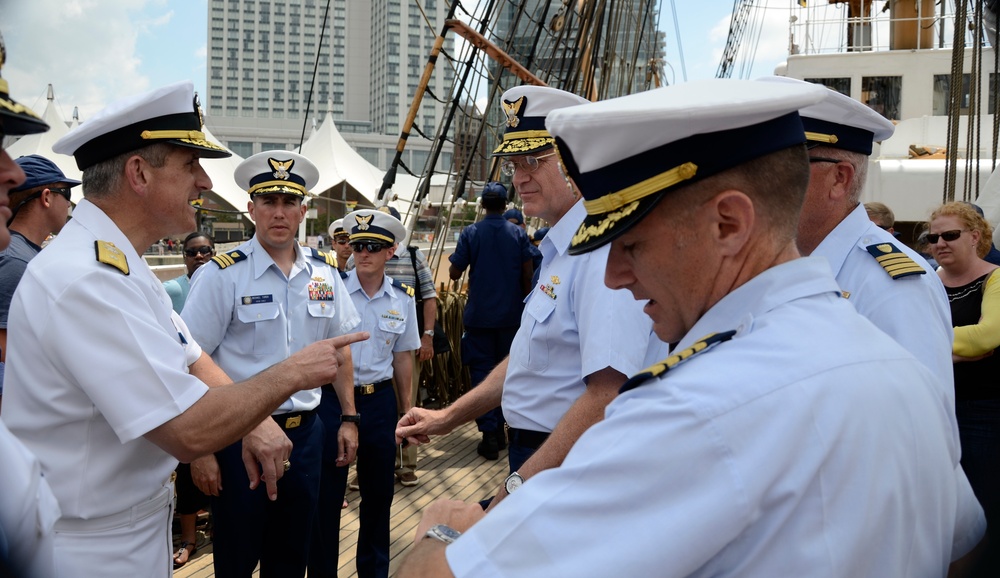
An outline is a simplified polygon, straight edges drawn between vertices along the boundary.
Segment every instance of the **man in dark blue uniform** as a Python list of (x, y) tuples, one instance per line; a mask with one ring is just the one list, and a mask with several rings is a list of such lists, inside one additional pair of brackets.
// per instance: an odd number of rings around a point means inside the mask
[[(451, 279), (456, 280), (461, 278), (466, 268), (470, 267), (468, 298), (464, 312), (465, 332), (461, 341), (463, 363), (469, 367), (472, 388), (478, 385), (509, 354), (512, 341), (520, 325), (524, 297), (531, 291), (533, 267), (531, 246), (524, 231), (504, 217), (508, 194), (502, 183), (488, 182), (481, 195), (481, 203), (486, 213), (484, 219), (464, 229), (459, 238), (449, 269)], [(502, 413), (498, 407), (477, 418), (477, 426), (484, 436), (476, 451), (489, 460), (497, 460), (500, 447), (505, 445)]]

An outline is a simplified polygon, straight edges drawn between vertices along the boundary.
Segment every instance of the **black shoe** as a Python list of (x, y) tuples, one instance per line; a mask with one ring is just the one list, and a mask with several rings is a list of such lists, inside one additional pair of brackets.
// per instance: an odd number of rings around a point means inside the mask
[(505, 428), (501, 427), (496, 432), (496, 438), (498, 450), (503, 450), (507, 448), (507, 441)]
[(491, 460), (497, 460), (499, 457), (499, 451), (497, 443), (497, 438), (495, 432), (483, 432), (483, 440), (477, 445), (477, 453), (486, 459)]

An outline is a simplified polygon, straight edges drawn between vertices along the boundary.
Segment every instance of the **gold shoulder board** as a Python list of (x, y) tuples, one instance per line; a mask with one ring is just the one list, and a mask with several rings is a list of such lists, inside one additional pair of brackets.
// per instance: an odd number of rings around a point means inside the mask
[(96, 259), (100, 262), (109, 265), (119, 270), (127, 276), (130, 272), (128, 263), (125, 254), (111, 242), (99, 240), (95, 240)]
[(878, 243), (866, 247), (867, 250), (894, 280), (914, 275), (921, 275), (926, 273), (926, 269), (911, 258), (892, 243)]
[(619, 392), (623, 393), (639, 386), (654, 378), (660, 377), (682, 362), (702, 352), (715, 345), (732, 339), (736, 333), (735, 329), (723, 332), (707, 335), (689, 347), (672, 355), (637, 374), (624, 383)]
[(212, 260), (220, 269), (224, 269), (236, 263), (246, 259), (247, 255), (240, 251), (236, 250), (227, 253), (222, 253), (212, 258)]

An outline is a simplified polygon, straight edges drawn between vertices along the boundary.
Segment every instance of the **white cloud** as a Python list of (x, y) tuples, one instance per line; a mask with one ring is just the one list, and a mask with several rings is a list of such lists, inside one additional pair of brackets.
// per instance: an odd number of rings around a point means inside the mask
[(4, 35), (9, 60), (2, 73), (10, 82), (13, 97), (41, 112), (45, 104), (46, 86), (51, 83), (64, 115), (68, 118), (74, 106), (78, 106), (83, 121), (117, 97), (140, 92), (149, 88), (149, 79), (138, 73), (140, 61), (136, 54), (137, 27), (135, 21), (144, 5), (142, 0), (33, 0), (29, 2), (12, 2), (4, 7)]

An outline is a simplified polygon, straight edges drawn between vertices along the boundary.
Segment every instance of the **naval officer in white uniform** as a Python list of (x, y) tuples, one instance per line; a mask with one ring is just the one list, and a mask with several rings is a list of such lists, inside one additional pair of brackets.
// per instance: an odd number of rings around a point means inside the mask
[[(73, 155), (83, 173), (84, 196), (61, 235), (30, 263), (11, 305), (10, 328), (19, 338), (10, 344), (3, 414), (10, 429), (37, 456), (63, 512), (55, 527), (55, 576), (166, 577), (172, 572), (170, 518), (171, 474), (179, 459), (189, 461), (244, 437), (296, 390), (314, 388), (335, 378), (341, 357), (336, 351), (351, 341), (350, 337), (326, 341), (235, 385), (208, 359), (205, 371), (193, 366), (189, 375), (183, 335), (171, 315), (171, 304), (161, 284), (140, 256), (157, 239), (195, 229), (195, 209), (189, 204), (212, 185), (198, 159), (229, 156), (226, 150), (205, 140), (192, 84), (184, 81), (114, 103), (55, 143), (54, 152)], [(265, 464), (266, 483), (273, 484), (275, 463), (286, 455), (257, 455)]]
[(852, 309), (822, 259), (800, 258), (795, 243), (798, 215), (810, 175), (799, 109), (822, 100), (824, 88), (728, 80), (689, 83), (556, 112), (547, 119), (568, 172), (586, 197), (587, 215), (574, 237), (572, 252), (589, 251), (611, 243), (606, 282), (644, 299), (658, 337), (676, 345), (671, 356), (629, 381), (607, 410), (606, 418), (582, 435), (560, 467), (539, 474), (484, 517), (471, 505), (444, 502), (428, 508), (402, 576), (762, 576), (945, 576), (957, 541), (975, 542), (983, 528), (957, 522), (962, 490), (954, 474), (960, 451), (950, 434), (949, 410), (933, 373)]

